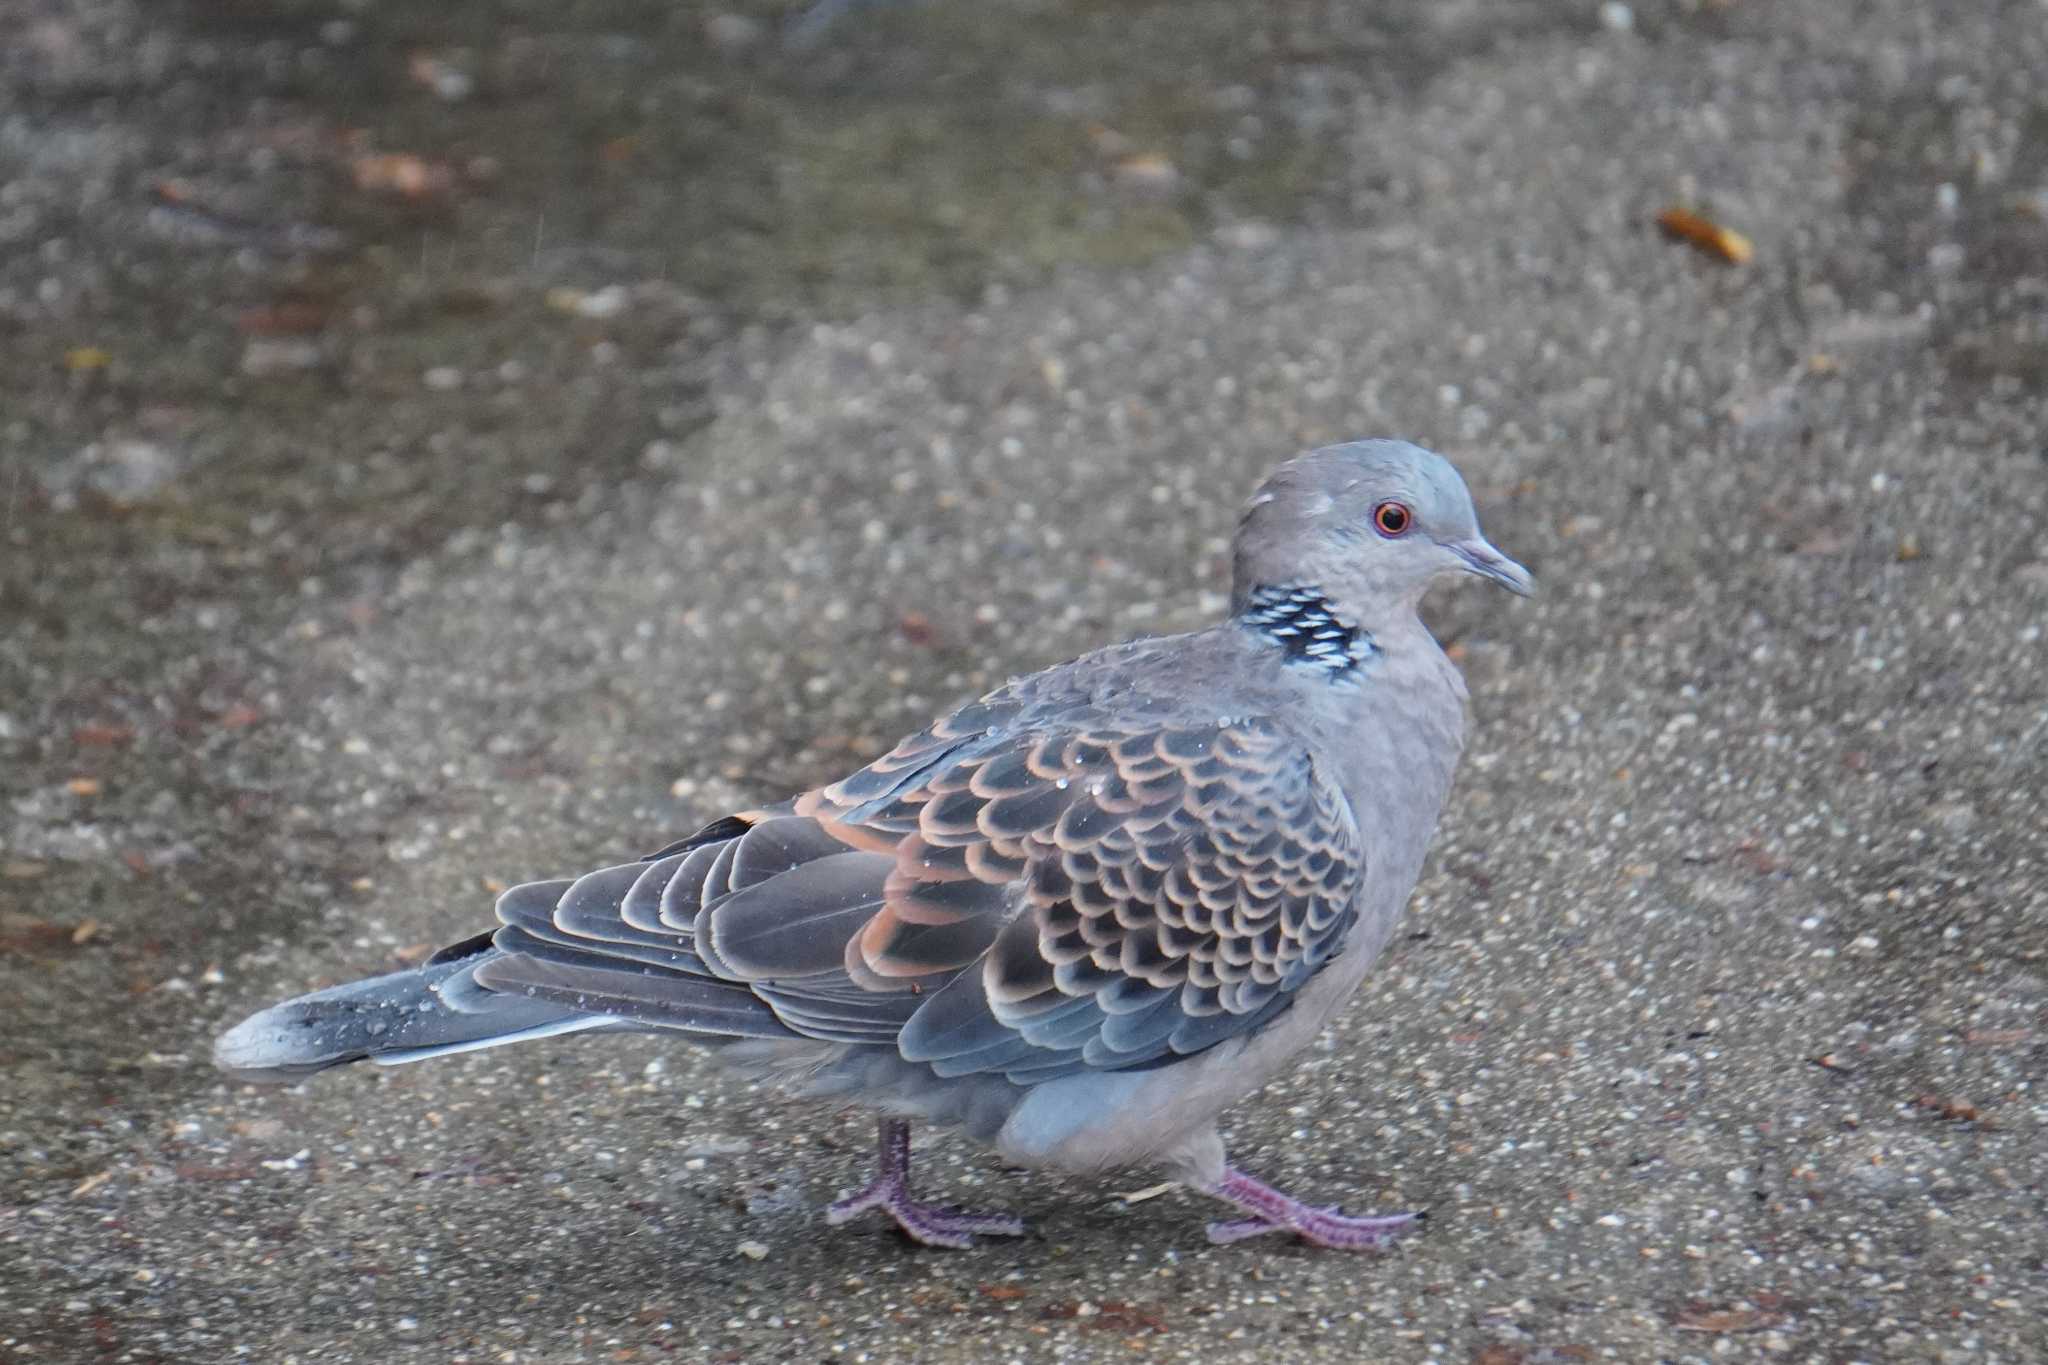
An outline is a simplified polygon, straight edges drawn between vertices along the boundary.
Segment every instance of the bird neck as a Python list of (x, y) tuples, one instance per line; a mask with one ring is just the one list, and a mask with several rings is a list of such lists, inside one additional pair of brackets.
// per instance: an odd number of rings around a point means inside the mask
[(1277, 652), (1284, 664), (1319, 674), (1333, 681), (1355, 678), (1381, 650), (1374, 633), (1341, 608), (1321, 587), (1304, 581), (1254, 585), (1243, 593), (1234, 620), (1262, 646)]

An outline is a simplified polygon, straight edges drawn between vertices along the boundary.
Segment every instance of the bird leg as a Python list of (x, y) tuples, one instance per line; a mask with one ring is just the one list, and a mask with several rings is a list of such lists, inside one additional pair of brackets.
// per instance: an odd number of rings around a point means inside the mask
[(878, 1123), (880, 1171), (867, 1187), (828, 1206), (827, 1223), (837, 1226), (870, 1209), (881, 1209), (910, 1237), (923, 1245), (960, 1249), (972, 1247), (975, 1236), (1022, 1236), (1026, 1228), (1021, 1218), (1005, 1213), (977, 1213), (913, 1200), (909, 1187), (909, 1122), (900, 1119), (882, 1118)]
[(1207, 1230), (1211, 1243), (1225, 1244), (1273, 1232), (1291, 1232), (1314, 1246), (1345, 1250), (1379, 1249), (1389, 1245), (1400, 1231), (1426, 1216), (1421, 1213), (1401, 1213), (1375, 1217), (1346, 1215), (1338, 1206), (1319, 1207), (1307, 1205), (1236, 1169), (1226, 1166), (1220, 1180), (1204, 1186), (1204, 1192), (1244, 1209), (1252, 1217), (1210, 1223)]

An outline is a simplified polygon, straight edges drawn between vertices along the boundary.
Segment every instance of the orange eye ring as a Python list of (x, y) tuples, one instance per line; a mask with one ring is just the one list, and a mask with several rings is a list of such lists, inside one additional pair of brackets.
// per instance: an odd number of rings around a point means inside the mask
[(1373, 510), (1372, 521), (1376, 530), (1385, 538), (1397, 538), (1407, 533), (1412, 527), (1414, 518), (1410, 508), (1404, 503), (1397, 501), (1388, 501), (1378, 504)]

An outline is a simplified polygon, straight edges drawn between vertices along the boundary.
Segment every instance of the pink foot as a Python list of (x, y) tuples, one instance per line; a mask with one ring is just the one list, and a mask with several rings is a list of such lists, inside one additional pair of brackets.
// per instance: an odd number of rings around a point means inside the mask
[(975, 1236), (1021, 1236), (1026, 1232), (1023, 1220), (1010, 1214), (970, 1212), (914, 1200), (908, 1191), (909, 1125), (904, 1120), (884, 1119), (879, 1123), (880, 1173), (865, 1189), (827, 1206), (827, 1224), (840, 1225), (873, 1208), (883, 1211), (909, 1236), (923, 1245), (956, 1249), (972, 1248)]
[(1383, 1249), (1403, 1230), (1425, 1217), (1423, 1213), (1403, 1213), (1374, 1217), (1348, 1216), (1335, 1206), (1311, 1207), (1233, 1168), (1226, 1168), (1222, 1179), (1205, 1192), (1243, 1208), (1251, 1218), (1212, 1222), (1207, 1230), (1211, 1243), (1226, 1244), (1274, 1232), (1291, 1232), (1312, 1245), (1339, 1250)]

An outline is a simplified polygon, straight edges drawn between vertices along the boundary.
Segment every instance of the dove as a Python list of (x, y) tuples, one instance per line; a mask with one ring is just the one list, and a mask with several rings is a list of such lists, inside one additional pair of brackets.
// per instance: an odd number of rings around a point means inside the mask
[(1420, 1215), (1357, 1216), (1300, 1201), (1230, 1164), (1217, 1125), (1222, 1111), (1261, 1088), (1344, 1007), (1386, 945), (1417, 880), (1462, 747), (1467, 696), (1462, 677), (1417, 614), (1424, 593), (1442, 579), (1472, 574), (1527, 596), (1532, 576), (1482, 537), (1467, 486), (1445, 458), (1403, 441), (1365, 440), (1311, 450), (1277, 467), (1252, 497), (1235, 534), (1229, 615), (1206, 630), (1116, 645), (1011, 681), (958, 708), (833, 784), (727, 816), (641, 860), (507, 890), (496, 902), (497, 924), (409, 969), (313, 993), (258, 1012), (217, 1039), (215, 1064), (241, 1079), (289, 1082), (358, 1059), (388, 1065), (574, 1033), (655, 1033), (706, 1047), (717, 1061), (797, 1095), (876, 1112), (880, 1165), (873, 1181), (827, 1209), (831, 1224), (879, 1211), (919, 1243), (956, 1248), (1025, 1230), (1010, 1213), (965, 1211), (916, 1199), (910, 1180), (910, 1123), (960, 1130), (1015, 1165), (1083, 1176), (1148, 1163), (1233, 1208), (1206, 1232), (1218, 1244), (1276, 1232), (1334, 1250), (1384, 1247)]

